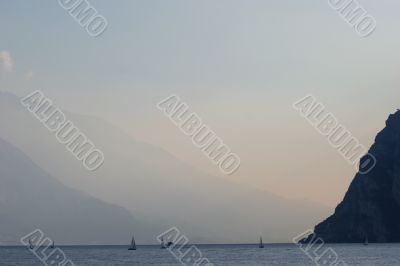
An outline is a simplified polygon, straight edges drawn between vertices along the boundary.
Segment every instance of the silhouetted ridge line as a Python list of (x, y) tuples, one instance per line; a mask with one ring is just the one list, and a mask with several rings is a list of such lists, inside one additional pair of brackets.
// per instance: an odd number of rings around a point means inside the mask
[[(395, 113), (390, 115), (386, 122), (386, 126), (376, 137), (375, 142), (371, 147), (369, 151), (376, 159), (376, 165), (368, 174), (363, 174), (357, 173), (350, 186), (343, 200), (336, 208), (334, 214), (316, 226), (314, 231), (316, 236), (321, 237), (325, 242), (342, 243), (364, 243), (368, 236), (368, 242), (400, 242), (400, 110)], [(308, 237), (305, 242), (310, 241), (312, 237)]]

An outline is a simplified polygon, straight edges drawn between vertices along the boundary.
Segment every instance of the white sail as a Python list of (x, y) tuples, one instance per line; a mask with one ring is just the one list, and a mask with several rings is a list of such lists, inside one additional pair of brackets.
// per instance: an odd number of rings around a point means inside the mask
[(32, 249), (35, 247), (33, 245), (31, 239), (29, 239), (29, 248)]
[(165, 249), (166, 247), (166, 245), (163, 238), (161, 238), (161, 249)]

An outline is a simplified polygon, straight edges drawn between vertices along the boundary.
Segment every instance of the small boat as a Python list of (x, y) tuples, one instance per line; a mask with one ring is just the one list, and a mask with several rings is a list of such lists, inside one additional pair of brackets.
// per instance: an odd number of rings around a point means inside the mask
[(29, 239), (29, 249), (34, 249), (34, 245), (32, 243), (31, 239)]
[(174, 243), (170, 241), (167, 243), (167, 247), (171, 247), (173, 244)]
[(130, 246), (128, 250), (136, 250), (136, 246), (134, 237), (133, 235)]
[(55, 247), (54, 241), (52, 241), (52, 243), (50, 247), (52, 249), (56, 248)]
[(366, 237), (364, 243), (365, 247), (366, 246), (369, 244), (368, 239), (368, 237)]
[(264, 248), (264, 243), (263, 245), (262, 237), (260, 237), (259, 249), (260, 248)]
[(160, 248), (162, 249), (166, 249), (167, 247), (164, 241), (163, 236), (161, 239), (161, 244)]

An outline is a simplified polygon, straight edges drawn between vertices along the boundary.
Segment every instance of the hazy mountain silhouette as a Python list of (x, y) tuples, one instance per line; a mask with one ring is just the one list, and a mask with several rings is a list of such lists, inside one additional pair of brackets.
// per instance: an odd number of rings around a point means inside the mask
[(390, 116), (386, 122), (386, 126), (377, 136), (374, 143), (368, 152), (376, 157), (376, 165), (371, 172), (364, 174), (358, 173), (352, 182), (343, 200), (337, 207), (334, 214), (324, 221), (315, 227), (315, 234), (323, 238), (325, 242), (363, 242), (367, 237), (370, 242), (400, 242), (400, 110)]
[(171, 226), (178, 226), (193, 242), (248, 242), (257, 241), (259, 234), (263, 233), (265, 241), (278, 242), (289, 241), (300, 232), (314, 224), (328, 214), (328, 208), (310, 202), (298, 200), (288, 200), (270, 193), (234, 183), (227, 180), (208, 175), (182, 162), (162, 149), (137, 141), (106, 121), (93, 117), (67, 113), (68, 118), (76, 124), (105, 155), (105, 164), (96, 172), (89, 172), (77, 161), (35, 117), (22, 107), (16, 95), (1, 93), (0, 98), (0, 136), (17, 146), (32, 158), (35, 162), (52, 175), (71, 187), (80, 189), (97, 198), (113, 203), (131, 210), (139, 220), (149, 220), (166, 230)]
[(127, 210), (117, 206), (103, 202), (76, 190), (66, 187), (35, 164), (24, 154), (18, 149), (1, 139), (0, 140), (0, 244), (21, 244), (18, 239), (36, 229), (40, 229), (59, 244), (77, 244), (81, 243), (100, 244), (105, 244), (109, 243), (120, 244), (128, 243), (131, 233), (135, 232), (138, 239), (152, 231), (144, 224), (139, 224)]

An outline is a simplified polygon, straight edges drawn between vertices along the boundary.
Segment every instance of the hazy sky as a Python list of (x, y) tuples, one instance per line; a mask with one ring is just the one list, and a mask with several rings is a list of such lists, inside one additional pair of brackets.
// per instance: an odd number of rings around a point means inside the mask
[(241, 182), (291, 198), (304, 198), (333, 206), (342, 198), (355, 172), (354, 167), (348, 164), (291, 106), (294, 101), (310, 93), (314, 95), (368, 148), (379, 129), (383, 128), (385, 119), (400, 106), (399, 51), (400, 38), (398, 29), (400, 2), (395, 0), (359, 0), (360, 4), (377, 20), (377, 29), (369, 38), (362, 38), (330, 7), (327, 0), (178, 0), (160, 0), (122, 1), (90, 0), (91, 4), (108, 20), (108, 28), (101, 37), (93, 38), (55, 1), (15, 1), (0, 1), (0, 88), (22, 96), (39, 88), (58, 105), (73, 112), (92, 114), (109, 120), (140, 140), (162, 147), (186, 162), (215, 175), (221, 175), (217, 168), (156, 108), (156, 103), (171, 94), (178, 94), (241, 158), (241, 169), (234, 175), (226, 178)]

